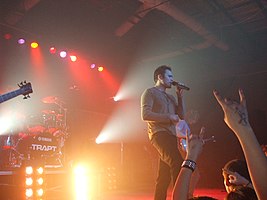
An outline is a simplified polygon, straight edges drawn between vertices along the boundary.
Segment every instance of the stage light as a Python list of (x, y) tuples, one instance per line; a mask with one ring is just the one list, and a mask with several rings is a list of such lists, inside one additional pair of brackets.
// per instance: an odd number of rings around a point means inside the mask
[(56, 48), (54, 47), (50, 47), (49, 51), (50, 51), (51, 54), (55, 54), (56, 52)]
[(96, 63), (95, 65), (94, 63), (90, 65), (90, 68), (93, 69), (96, 67)]
[(37, 183), (40, 185), (42, 185), (44, 181), (42, 177), (41, 177), (37, 179)]
[(104, 69), (104, 67), (100, 66), (98, 68), (99, 73), (100, 71), (101, 73)]
[(77, 59), (78, 58), (74, 55), (70, 55), (70, 58), (72, 62), (75, 62)]
[(4, 34), (4, 38), (7, 40), (11, 39), (12, 37), (12, 35), (8, 33), (6, 34)]
[(44, 192), (42, 188), (39, 189), (35, 192), (37, 192), (37, 196), (39, 196), (39, 197), (43, 196)]
[(61, 51), (59, 55), (60, 55), (61, 58), (65, 58), (67, 56), (67, 52), (65, 51)]
[(7, 116), (5, 117), (1, 117), (0, 120), (0, 135), (7, 132), (11, 127), (12, 123), (12, 118), (11, 116)]
[(26, 175), (30, 175), (33, 174), (33, 167), (31, 166), (27, 166), (25, 169)]
[(44, 168), (41, 167), (37, 168), (38, 175), (39, 173), (40, 175), (43, 174), (43, 169)]
[(101, 134), (97, 137), (95, 141), (97, 145), (98, 144), (102, 143), (107, 140), (107, 135), (103, 133)]
[(25, 194), (27, 198), (29, 198), (33, 196), (33, 190), (31, 188), (27, 188)]
[(119, 96), (115, 96), (114, 98), (113, 96), (113, 100), (116, 102), (120, 100), (120, 97)]
[(35, 49), (40, 45), (36, 42), (32, 42), (31, 45), (32, 48)]
[(24, 184), (25, 190), (25, 198), (23, 199), (30, 200), (42, 200), (43, 198), (45, 186), (44, 175), (44, 170), (43, 166), (38, 165), (38, 163), (34, 163), (34, 162), (30, 164), (33, 166), (27, 166), (25, 167), (24, 176), (25, 186)]
[(89, 180), (89, 176), (88, 167), (84, 165), (80, 164), (76, 166), (75, 165), (74, 172), (74, 178), (75, 190), (75, 194), (76, 200), (91, 199), (89, 196), (90, 192), (89, 192), (91, 188), (91, 185)]
[(24, 44), (25, 43), (25, 39), (21, 38), (20, 39), (19, 38), (17, 42), (19, 43), (17, 44)]
[(26, 180), (25, 184), (28, 186), (31, 186), (33, 183), (33, 179), (31, 177), (27, 177)]

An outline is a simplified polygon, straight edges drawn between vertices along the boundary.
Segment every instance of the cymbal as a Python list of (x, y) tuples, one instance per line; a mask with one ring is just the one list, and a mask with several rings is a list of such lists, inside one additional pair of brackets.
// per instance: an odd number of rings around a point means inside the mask
[(44, 132), (45, 128), (44, 126), (40, 125), (35, 125), (37, 126), (29, 127), (28, 128), (28, 132), (32, 134), (36, 134)]
[(42, 113), (47, 114), (55, 114), (56, 112), (52, 110), (42, 110)]
[(52, 103), (57, 103), (58, 99), (57, 97), (53, 96), (46, 96), (48, 97), (44, 97), (42, 100), (43, 103), (54, 104)]
[(57, 114), (56, 116), (58, 120), (62, 120), (62, 119), (64, 115), (62, 114)]

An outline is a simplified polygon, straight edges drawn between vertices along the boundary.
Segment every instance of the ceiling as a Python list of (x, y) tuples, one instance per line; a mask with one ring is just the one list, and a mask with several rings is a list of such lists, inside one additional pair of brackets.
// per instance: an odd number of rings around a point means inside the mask
[(230, 59), (238, 59), (257, 58), (266, 52), (267, 28), (267, 1), (263, 0), (152, 0), (115, 0), (111, 1), (103, 0), (60, 0), (56, 1), (48, 0), (44, 1), (38, 0), (16, 0), (12, 1), (4, 0), (1, 7), (1, 29), (12, 31), (18, 34), (24, 33), (29, 37), (37, 39), (41, 38), (52, 43), (63, 45), (83, 51), (97, 57), (106, 58), (108, 62), (120, 63), (123, 59), (127, 64), (135, 55), (144, 60), (157, 60), (165, 58), (176, 58), (186, 54), (199, 53), (199, 51), (212, 52), (217, 54), (230, 56)]

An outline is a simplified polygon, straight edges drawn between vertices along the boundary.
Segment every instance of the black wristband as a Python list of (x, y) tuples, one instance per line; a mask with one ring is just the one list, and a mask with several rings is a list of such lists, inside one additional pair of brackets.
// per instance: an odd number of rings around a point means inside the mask
[(195, 162), (191, 160), (184, 160), (181, 166), (183, 168), (187, 168), (191, 170), (193, 172), (195, 170), (196, 166), (196, 162)]

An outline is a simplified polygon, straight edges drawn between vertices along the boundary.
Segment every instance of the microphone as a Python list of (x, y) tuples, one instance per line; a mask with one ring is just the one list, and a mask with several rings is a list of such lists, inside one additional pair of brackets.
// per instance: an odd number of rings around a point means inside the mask
[(178, 83), (180, 82), (173, 81), (171, 84), (174, 86), (176, 86), (181, 89), (188, 90), (188, 91), (191, 89), (183, 84), (184, 83)]

